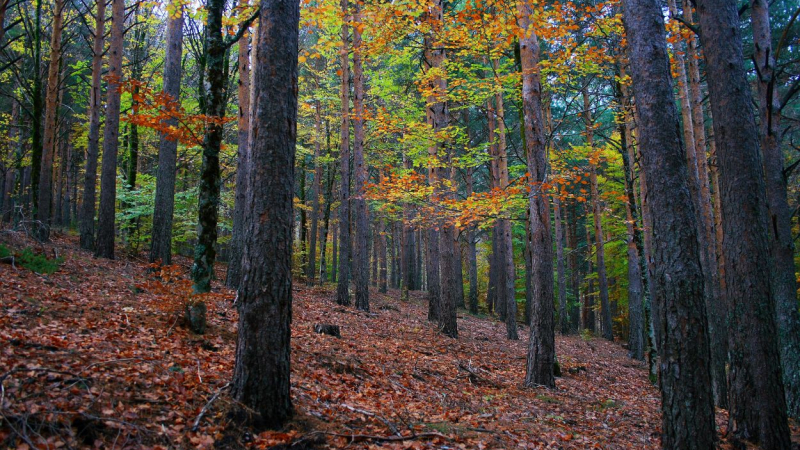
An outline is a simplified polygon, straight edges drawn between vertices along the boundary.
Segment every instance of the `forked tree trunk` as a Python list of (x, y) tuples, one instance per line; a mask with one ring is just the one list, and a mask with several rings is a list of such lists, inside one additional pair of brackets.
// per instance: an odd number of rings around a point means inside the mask
[(542, 96), (539, 66), (539, 45), (538, 38), (533, 29), (534, 13), (533, 5), (527, 0), (520, 0), (517, 4), (518, 21), (522, 35), (520, 39), (520, 54), (522, 73), (522, 105), (524, 116), (525, 150), (530, 176), (529, 210), (531, 227), (532, 282), (534, 290), (525, 381), (526, 386), (542, 385), (548, 387), (554, 387), (555, 340), (554, 331), (553, 255), (548, 201), (542, 185), (545, 180), (547, 168), (547, 160), (542, 112)]
[(101, 176), (101, 188), (97, 235), (95, 249), (96, 256), (110, 259), (114, 258), (117, 158), (119, 144), (120, 102), (120, 91), (119, 86), (123, 76), (122, 67), (124, 28), (124, 0), (112, 0), (112, 11), (111, 40), (109, 48), (108, 75), (108, 85), (103, 143), (103, 154)]
[(687, 165), (679, 131), (678, 115), (674, 103), (663, 16), (659, 4), (651, 0), (624, 0), (625, 26), (629, 41), (630, 60), (638, 63), (631, 65), (634, 90), (638, 112), (639, 140), (642, 150), (642, 167), (646, 178), (649, 208), (654, 217), (652, 233), (654, 246), (651, 291), (656, 305), (654, 319), (659, 330), (660, 380), (662, 399), (662, 447), (670, 449), (708, 449), (714, 447), (715, 435), (713, 399), (709, 362), (709, 341), (700, 253), (697, 237), (696, 217), (689, 190)]
[[(289, 419), (292, 413), (290, 393), (290, 329), (292, 305), (292, 279), (291, 275), (295, 147), (296, 143), (297, 91), (285, 87), (298, 85), (297, 60), (298, 52), (299, 0), (262, 0), (260, 8), (260, 29), (253, 87), (257, 92), (253, 106), (255, 113), (251, 130), (252, 141), (245, 222), (246, 226), (243, 266), (244, 277), (240, 286), (239, 327), (231, 397), (259, 415), (255, 426), (278, 429)], [(255, 129), (271, 131), (257, 133)]]

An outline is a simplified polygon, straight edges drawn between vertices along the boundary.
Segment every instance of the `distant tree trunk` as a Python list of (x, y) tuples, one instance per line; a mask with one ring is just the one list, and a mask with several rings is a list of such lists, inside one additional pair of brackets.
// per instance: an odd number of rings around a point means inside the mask
[[(298, 245), (300, 252), (300, 262), (299, 273), (303, 274), (307, 273), (308, 262), (307, 258), (308, 254), (307, 250), (308, 246), (307, 234), (307, 215), (305, 207), (299, 210), (299, 240)], [(304, 155), (299, 164), (300, 175), (297, 196), (300, 204), (306, 206), (307, 204), (306, 190), (307, 168), (307, 159)]]
[(35, 0), (32, 59), (33, 65), (32, 76), (31, 109), (30, 107), (31, 120), (30, 124), (31, 130), (31, 143), (30, 188), (28, 195), (32, 197), (32, 210), (34, 217), (38, 217), (37, 209), (39, 202), (39, 179), (41, 170), (43, 143), (42, 130), (43, 126), (42, 121), (44, 106), (41, 69), (42, 61), (42, 27), (41, 23), (42, 13), (42, 0)]
[(528, 205), (530, 217), (532, 241), (532, 283), (534, 291), (525, 381), (525, 385), (531, 387), (539, 385), (550, 387), (555, 387), (554, 372), (555, 354), (553, 272), (553, 261), (549, 206), (542, 184), (546, 179), (547, 161), (542, 115), (541, 85), (539, 66), (539, 42), (533, 28), (534, 13), (532, 4), (527, 0), (517, 2), (518, 20), (522, 35), (520, 39), (520, 54), (522, 74), (522, 105), (524, 116), (524, 129), (528, 170), (531, 177), (529, 181), (531, 188)]
[(119, 86), (122, 80), (122, 67), (124, 28), (124, 0), (112, 0), (112, 14), (111, 37), (108, 62), (109, 69), (107, 77), (109, 78), (105, 115), (105, 123), (103, 141), (103, 154), (101, 176), (101, 186), (100, 203), (98, 219), (98, 228), (95, 246), (95, 256), (110, 259), (114, 259), (117, 156), (119, 144), (120, 100), (120, 91)]
[(331, 283), (337, 283), (339, 278), (337, 270), (339, 262), (340, 256), (339, 251), (338, 253), (339, 231), (338, 233), (339, 228), (338, 223), (335, 223), (333, 227), (332, 242), (332, 252), (331, 275)]
[(249, 31), (244, 33), (239, 41), (238, 56), (238, 72), (239, 76), (237, 93), (238, 101), (238, 140), (236, 174), (235, 195), (232, 232), (230, 244), (230, 254), (226, 279), (226, 285), (231, 288), (238, 288), (242, 278), (241, 267), (242, 244), (245, 239), (243, 230), (244, 226), (245, 204), (248, 174), (250, 111), (250, 98), (251, 94), (250, 77)]
[(570, 289), (572, 302), (568, 302), (571, 332), (577, 332), (580, 326), (580, 304), (581, 292), (580, 288), (581, 270), (581, 266), (579, 263), (579, 239), (577, 231), (579, 228), (578, 224), (580, 216), (578, 213), (579, 205), (575, 202), (571, 202), (567, 204), (566, 212), (567, 213), (566, 224), (566, 238), (567, 242), (570, 280)]
[[(320, 235), (320, 268), (319, 277), (320, 283), (325, 283), (327, 279), (327, 263), (326, 256), (328, 236), (330, 229), (331, 208), (333, 201), (333, 187), (335, 180), (335, 165), (328, 165), (325, 195), (325, 209), (323, 219), (323, 226)], [(326, 154), (331, 155), (330, 132), (327, 119), (325, 123), (326, 133)], [(335, 260), (331, 267), (335, 274)], [(336, 237), (333, 235), (333, 244), (335, 248)]]
[[(593, 278), (589, 277), (587, 284), (587, 289), (584, 295), (584, 298), (582, 312), (582, 324), (581, 328), (592, 332), (592, 333), (596, 332), (595, 319), (594, 290), (594, 283)], [(587, 225), (585, 228), (586, 248), (586, 261), (587, 269), (586, 274), (590, 277), (594, 270), (591, 258), (593, 245), (592, 234), (590, 229)]]
[[(476, 240), (477, 238), (475, 228), (471, 226), (467, 231), (466, 235), (469, 270), (469, 282), (468, 305), (469, 311), (474, 314), (478, 314), (478, 278), (477, 261)], [(466, 170), (466, 194), (468, 198), (473, 194), (474, 188), (474, 181), (473, 176), (474, 168), (468, 167)]]
[(39, 200), (36, 217), (39, 223), (36, 229), (39, 239), (47, 241), (52, 223), (53, 166), (57, 147), (57, 120), (59, 105), (60, 82), (59, 77), (61, 62), (61, 39), (63, 28), (63, 17), (66, 0), (56, 0), (54, 6), (50, 50), (50, 60), (48, 70), (45, 105), (45, 115), (43, 127), (44, 134), (39, 177), (38, 192)]
[[(299, 17), (299, 0), (261, 0), (254, 88), (257, 92), (255, 99), (250, 158), (251, 166), (248, 176), (247, 212), (245, 217), (247, 241), (243, 249), (243, 278), (240, 288), (239, 327), (232, 387), (232, 398), (258, 413), (257, 428), (280, 428), (292, 415), (290, 392), (290, 329), (292, 305), (292, 242), (294, 179), (297, 109), (297, 91), (286, 86), (298, 86), (297, 65)], [(259, 133), (254, 130), (269, 131)]]
[(312, 193), (311, 224), (309, 240), (309, 264), (306, 274), (307, 282), (312, 285), (316, 282), (315, 278), (317, 274), (316, 247), (319, 224), (321, 190), (323, 171), (323, 165), (320, 160), (322, 153), (322, 131), (321, 102), (317, 99), (315, 102), (315, 133), (314, 146), (315, 150), (314, 159), (315, 173), (312, 188)]
[(363, 311), (369, 311), (369, 254), (368, 250), (369, 234), (369, 221), (367, 216), (366, 193), (366, 184), (368, 180), (368, 174), (364, 159), (364, 141), (365, 137), (364, 124), (364, 81), (362, 59), (362, 44), (361, 33), (362, 19), (360, 2), (356, 1), (354, 5), (353, 50), (353, 82), (354, 92), (353, 107), (354, 111), (353, 130), (353, 150), (355, 178), (354, 183), (354, 208), (355, 236), (353, 260), (355, 299), (356, 308)]
[(350, 147), (349, 139), (350, 129), (349, 117), (350, 113), (349, 86), (349, 28), (347, 24), (349, 20), (349, 0), (341, 0), (341, 7), (345, 19), (342, 26), (341, 33), (342, 43), (340, 48), (341, 80), (341, 86), (340, 95), (342, 104), (341, 125), (340, 133), (341, 137), (340, 151), (341, 177), (339, 216), (339, 269), (337, 291), (337, 304), (349, 307), (351, 301), (349, 289), (350, 277), (350, 253), (351, 249), (350, 224)]
[[(408, 299), (408, 290), (419, 290), (420, 287), (417, 281), (417, 268), (415, 248), (422, 243), (416, 243), (416, 236), (414, 228), (411, 223), (414, 219), (416, 214), (412, 205), (406, 204), (403, 211), (402, 234), (401, 244), (402, 274), (401, 281), (403, 293), (401, 294), (403, 298)], [(411, 169), (411, 159), (405, 158), (404, 164), (406, 169)]]
[(397, 244), (398, 238), (398, 222), (390, 222), (391, 236), (391, 243), (389, 247), (389, 257), (390, 263), (389, 285), (396, 290), (399, 286), (399, 272), (400, 264), (398, 260), (398, 248)]
[(709, 362), (709, 342), (702, 271), (696, 227), (692, 226), (697, 219), (690, 197), (687, 165), (680, 138), (678, 117), (674, 102), (663, 18), (660, 5), (652, 0), (624, 0), (624, 20), (629, 42), (630, 59), (639, 63), (631, 65), (634, 90), (639, 117), (639, 142), (642, 149), (642, 168), (646, 176), (649, 209), (658, 220), (653, 222), (652, 234), (654, 241), (652, 288), (653, 302), (658, 304), (655, 320), (660, 331), (659, 352), (661, 356), (660, 381), (662, 396), (662, 448), (703, 449), (713, 448), (715, 438), (713, 398)]
[(729, 266), (726, 270), (727, 305), (731, 308), (729, 342), (730, 368), (729, 374), (730, 428), (734, 438), (760, 443), (764, 449), (789, 449), (790, 442), (775, 319), (775, 300), (771, 283), (771, 267), (767, 196), (759, 148), (758, 133), (751, 107), (751, 95), (743, 64), (743, 55), (736, 1), (730, 0), (701, 0), (696, 3), (703, 33), (701, 37), (706, 63), (719, 170), (724, 232), (723, 250)]
[(776, 320), (786, 401), (789, 415), (800, 419), (800, 317), (798, 313), (797, 288), (794, 259), (794, 244), (791, 221), (793, 213), (787, 198), (787, 180), (784, 174), (784, 160), (781, 148), (781, 104), (775, 84), (775, 64), (770, 27), (769, 6), (765, 0), (753, 0), (751, 13), (755, 50), (755, 61), (757, 65), (760, 123), (760, 142), (764, 160), (767, 202), (769, 206), (769, 223), (772, 224), (770, 246), (773, 264), (772, 287), (776, 310)]
[(498, 250), (498, 240), (496, 236), (496, 227), (493, 226), (491, 242), (491, 252), (487, 256), (487, 260), (489, 264), (488, 277), (488, 281), (486, 299), (487, 313), (492, 314), (496, 311), (497, 289), (497, 266), (496, 262)]
[[(507, 259), (507, 247), (504, 240), (505, 235), (501, 219), (496, 219), (492, 229), (492, 252), (489, 260), (490, 268), (490, 283), (486, 302), (491, 304), (501, 320), (505, 321), (507, 309), (509, 303), (506, 277), (508, 273), (505, 263)], [(505, 143), (505, 132), (498, 132), (499, 122), (497, 112), (493, 102), (497, 99), (488, 98), (486, 105), (490, 161), (489, 172), (491, 189), (503, 189), (500, 166), (501, 162), (501, 145)], [(503, 153), (505, 148), (503, 145)]]
[(566, 275), (565, 273), (563, 223), (560, 199), (557, 194), (553, 196), (556, 247), (556, 252), (558, 281), (559, 327), (561, 334), (565, 335), (569, 333), (569, 321), (567, 315)]
[[(590, 178), (596, 249), (596, 260), (601, 309), (602, 324), (601, 331), (604, 338), (613, 341), (613, 333), (611, 313), (609, 303), (608, 283), (605, 264), (604, 237), (602, 225), (602, 210), (598, 187), (596, 158), (593, 154), (590, 158)], [(586, 137), (589, 148), (594, 151), (593, 143), (594, 125), (590, 109), (590, 102), (587, 88), (583, 88), (583, 114), (586, 127)]]

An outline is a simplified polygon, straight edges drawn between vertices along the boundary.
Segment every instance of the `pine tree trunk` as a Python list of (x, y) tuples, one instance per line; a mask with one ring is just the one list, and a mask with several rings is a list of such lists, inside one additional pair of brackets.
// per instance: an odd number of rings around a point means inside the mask
[(548, 201), (542, 185), (546, 177), (547, 161), (542, 115), (542, 96), (539, 66), (539, 42), (533, 28), (533, 5), (527, 0), (522, 0), (518, 5), (518, 21), (522, 35), (520, 39), (520, 54), (522, 73), (522, 105), (524, 116), (525, 150), (530, 176), (529, 212), (530, 216), (532, 244), (532, 283), (534, 291), (531, 317), (530, 336), (527, 358), (525, 385), (530, 387), (540, 385), (554, 388), (555, 339), (554, 332), (553, 254)]
[(729, 338), (730, 369), (729, 373), (730, 427), (734, 438), (760, 443), (764, 449), (788, 449), (790, 445), (775, 316), (775, 301), (770, 270), (771, 264), (768, 225), (768, 204), (759, 148), (758, 132), (751, 107), (751, 94), (745, 72), (737, 6), (733, 0), (703, 0), (697, 2), (706, 66), (718, 160), (724, 233), (723, 250), (728, 266), (726, 270), (727, 305), (731, 308)]
[[(237, 85), (238, 107), (238, 140), (236, 174), (234, 209), (232, 232), (230, 244), (230, 254), (226, 279), (226, 285), (231, 288), (238, 288), (242, 278), (241, 265), (242, 245), (245, 238), (243, 230), (244, 226), (245, 204), (248, 174), (249, 143), (251, 86), (250, 85), (250, 67), (249, 32), (245, 32), (240, 39), (237, 58), (239, 79)], [(253, 41), (254, 47), (257, 42)]]
[(119, 143), (120, 105), (120, 94), (119, 85), (123, 79), (122, 66), (124, 30), (124, 0), (112, 0), (112, 11), (111, 38), (109, 49), (108, 74), (109, 79), (105, 114), (105, 124), (103, 140), (103, 154), (101, 174), (101, 188), (97, 235), (95, 245), (95, 255), (102, 258), (114, 259), (117, 158)]
[(701, 449), (713, 448), (715, 439), (713, 398), (709, 362), (709, 338), (705, 307), (704, 285), (696, 227), (692, 226), (698, 219), (691, 201), (687, 165), (679, 131), (679, 121), (674, 102), (663, 18), (660, 6), (651, 0), (624, 0), (625, 24), (630, 46), (630, 59), (639, 63), (631, 65), (634, 90), (638, 112), (639, 140), (642, 149), (660, 149), (642, 152), (642, 167), (646, 177), (648, 206), (654, 217), (652, 233), (654, 246), (651, 288), (656, 312), (654, 319), (659, 330), (660, 378), (662, 397), (662, 448)]
[(794, 260), (794, 243), (791, 220), (793, 213), (787, 198), (787, 180), (784, 174), (784, 160), (781, 148), (781, 108), (775, 84), (775, 66), (770, 27), (769, 6), (765, 0), (753, 0), (751, 13), (755, 50), (755, 60), (758, 67), (758, 84), (760, 123), (760, 141), (764, 162), (767, 202), (769, 206), (769, 222), (772, 226), (770, 236), (770, 250), (774, 267), (772, 275), (772, 290), (775, 301), (777, 327), (785, 395), (789, 415), (800, 419), (800, 317), (798, 313), (797, 284)]
[[(297, 61), (298, 51), (299, 0), (262, 0), (260, 8), (260, 29), (253, 87), (257, 90), (253, 107), (252, 141), (245, 222), (247, 240), (243, 250), (243, 280), (240, 286), (239, 327), (231, 396), (246, 407), (258, 412), (257, 428), (279, 428), (290, 418), (292, 411), (290, 392), (290, 328), (292, 309), (292, 241), (295, 149), (297, 112), (297, 91), (285, 87), (298, 85)], [(257, 134), (257, 129), (271, 131)]]
[(365, 137), (364, 124), (364, 80), (362, 60), (362, 44), (361, 33), (362, 19), (360, 2), (356, 1), (354, 5), (353, 50), (353, 78), (354, 92), (353, 149), (355, 178), (353, 204), (354, 208), (355, 236), (353, 260), (355, 299), (356, 308), (363, 311), (369, 311), (369, 254), (368, 250), (369, 234), (369, 222), (367, 214), (366, 195), (366, 184), (368, 180), (368, 174), (364, 159), (364, 141)]
[(341, 6), (345, 19), (341, 30), (342, 44), (340, 49), (341, 79), (341, 88), (340, 95), (342, 104), (341, 125), (340, 133), (341, 137), (340, 152), (341, 176), (339, 217), (339, 263), (337, 293), (337, 304), (344, 306), (349, 306), (351, 301), (349, 288), (350, 280), (350, 252), (351, 248), (350, 225), (350, 148), (349, 138), (350, 134), (349, 77), (349, 28), (347, 24), (349, 17), (349, 0), (341, 0)]
[(61, 63), (61, 39), (63, 28), (63, 17), (66, 0), (56, 0), (54, 5), (50, 49), (50, 60), (49, 64), (46, 89), (43, 147), (41, 151), (41, 163), (39, 176), (38, 193), (39, 201), (37, 211), (38, 224), (36, 229), (39, 239), (45, 241), (49, 240), (49, 233), (52, 226), (52, 215), (53, 169), (55, 156), (57, 149), (57, 120), (59, 105), (59, 97), (60, 88), (59, 75)]

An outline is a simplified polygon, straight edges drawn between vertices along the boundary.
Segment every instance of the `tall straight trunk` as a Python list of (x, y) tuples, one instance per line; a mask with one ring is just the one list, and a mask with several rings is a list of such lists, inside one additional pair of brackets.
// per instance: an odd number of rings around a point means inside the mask
[(98, 228), (95, 245), (95, 255), (102, 258), (114, 259), (117, 158), (119, 143), (120, 107), (120, 91), (119, 86), (123, 77), (122, 68), (124, 30), (124, 0), (112, 0), (112, 11), (111, 38), (109, 49), (108, 67), (108, 84), (103, 141), (103, 154), (101, 174), (101, 188), (98, 221)]
[[(409, 290), (419, 290), (421, 287), (417, 281), (416, 247), (422, 243), (416, 241), (416, 233), (410, 222), (415, 218), (416, 214), (412, 205), (406, 204), (403, 211), (401, 250), (402, 272), (401, 282), (403, 291), (402, 296), (407, 299)], [(404, 157), (404, 164), (406, 169), (411, 169), (411, 159)]]
[(350, 134), (349, 77), (349, 28), (347, 24), (349, 19), (349, 0), (341, 0), (341, 7), (345, 19), (342, 26), (341, 33), (342, 42), (340, 47), (341, 81), (340, 95), (342, 104), (341, 125), (340, 132), (341, 136), (340, 153), (341, 175), (339, 216), (339, 264), (337, 292), (337, 304), (345, 306), (350, 306), (350, 294), (349, 290), (350, 276), (350, 252), (351, 248), (350, 225), (350, 146), (349, 138)]
[(43, 83), (41, 74), (42, 56), (42, 0), (35, 0), (32, 59), (33, 63), (31, 103), (31, 163), (30, 167), (31, 175), (29, 196), (32, 196), (32, 211), (38, 219), (37, 211), (39, 200), (39, 180), (41, 172), (43, 141), (43, 127), (42, 118), (44, 114)]
[(566, 220), (567, 228), (566, 232), (567, 246), (569, 250), (568, 255), (570, 279), (570, 289), (572, 302), (568, 302), (571, 332), (577, 332), (580, 326), (580, 304), (581, 292), (580, 288), (581, 272), (581, 264), (579, 264), (579, 237), (577, 231), (580, 228), (578, 223), (582, 216), (578, 213), (580, 206), (577, 202), (570, 202), (567, 207), (568, 219)]
[[(468, 272), (469, 281), (468, 306), (469, 311), (474, 314), (478, 314), (478, 280), (477, 259), (476, 242), (477, 238), (475, 228), (471, 227), (466, 231), (467, 251), (467, 258), (469, 267)], [(474, 168), (468, 167), (466, 170), (466, 194), (468, 198), (474, 193), (474, 180), (473, 176)]]
[(532, 234), (531, 230), (529, 212), (526, 211), (525, 242), (523, 252), (525, 263), (525, 296), (524, 319), (524, 323), (529, 326), (531, 324), (533, 304), (534, 300), (533, 296), (534, 292), (532, 281), (533, 276), (532, 253)]
[(377, 220), (377, 227), (376, 231), (377, 237), (376, 242), (378, 249), (379, 270), (378, 283), (379, 292), (384, 293), (388, 291), (387, 243), (386, 234), (385, 219), (380, 216)]
[(243, 250), (243, 278), (240, 288), (239, 328), (231, 396), (249, 409), (259, 413), (257, 427), (280, 428), (292, 415), (290, 392), (290, 326), (292, 314), (292, 278), (291, 274), (295, 147), (296, 143), (297, 91), (286, 86), (297, 86), (298, 78), (297, 66), (299, 18), (299, 0), (262, 0), (260, 7), (260, 30), (253, 88), (257, 90), (252, 128), (251, 170), (248, 175), (248, 193), (245, 219), (247, 240)]
[[(518, 340), (518, 336), (516, 319), (517, 309), (515, 290), (515, 272), (511, 223), (509, 219), (501, 219), (498, 223), (501, 233), (501, 240), (503, 260), (499, 266), (504, 273), (503, 279), (505, 283), (504, 290), (507, 339)], [(505, 121), (505, 112), (502, 91), (495, 92), (496, 114), (496, 132), (498, 137), (497, 150), (499, 183), (502, 190), (508, 189), (509, 183), (508, 160)], [(496, 75), (499, 65), (498, 60), (494, 60), (492, 64)], [(500, 85), (500, 79), (496, 78), (495, 82)]]
[(768, 229), (768, 204), (758, 138), (758, 131), (751, 108), (751, 95), (744, 68), (737, 4), (732, 0), (701, 0), (696, 3), (703, 33), (701, 37), (706, 63), (719, 171), (724, 233), (723, 250), (727, 262), (726, 275), (727, 302), (730, 308), (729, 350), (730, 360), (729, 383), (730, 428), (734, 438), (760, 443), (764, 449), (789, 449), (790, 443), (775, 316), (775, 287), (771, 281), (770, 235)]
[[(156, 182), (156, 188), (150, 261), (155, 262), (159, 261), (163, 264), (171, 264), (171, 249), (177, 152), (178, 141), (169, 138), (165, 133), (159, 135), (158, 168)], [(181, 64), (184, 15), (180, 0), (173, 0), (172, 7), (178, 10), (169, 16), (167, 23), (165, 56), (164, 61), (163, 92), (168, 95), (171, 101), (176, 102), (176, 106), (180, 104)], [(165, 125), (177, 126), (177, 118), (170, 118), (165, 121)]]
[[(306, 209), (302, 208), (299, 212), (299, 237), (300, 263), (299, 272), (303, 274), (307, 273), (308, 239), (307, 216)], [(299, 167), (300, 175), (297, 196), (300, 204), (306, 206), (307, 201), (306, 192), (307, 168), (307, 158), (304, 156), (301, 160)]]
[[(505, 237), (502, 219), (496, 219), (492, 229), (492, 252), (489, 259), (490, 269), (489, 289), (486, 302), (491, 304), (501, 320), (505, 321), (509, 303), (506, 278), (508, 274), (505, 264), (507, 248), (504, 241)], [(498, 133), (498, 115), (494, 103), (495, 99), (489, 98), (486, 103), (489, 152), (491, 159), (489, 163), (490, 187), (498, 190), (502, 189), (500, 163), (501, 165), (500, 148), (502, 144), (504, 152), (506, 147), (501, 142), (505, 143), (505, 133)]]
[(337, 222), (333, 227), (332, 241), (331, 276), (330, 282), (337, 283), (339, 278), (337, 269), (340, 256), (338, 249), (339, 237), (339, 227)]
[(370, 262), (371, 260), (371, 268), (370, 285), (377, 287), (378, 285), (378, 259), (379, 248), (377, 232), (378, 225), (377, 221), (373, 221), (371, 229), (371, 234), (369, 242), (371, 248), (370, 252), (372, 256)]
[[(597, 175), (597, 163), (593, 154), (590, 158), (590, 179), (594, 226), (595, 237), (596, 261), (600, 299), (601, 315), (601, 332), (604, 338), (613, 341), (613, 333), (611, 313), (609, 303), (608, 283), (606, 270), (604, 237), (602, 225), (602, 208), (599, 193)], [(583, 113), (586, 130), (586, 138), (588, 147), (593, 151), (594, 122), (591, 114), (588, 88), (583, 88)]]
[(226, 285), (231, 288), (237, 288), (241, 282), (242, 246), (245, 237), (243, 232), (248, 171), (249, 167), (248, 161), (249, 149), (250, 107), (251, 88), (250, 83), (250, 67), (249, 32), (245, 32), (240, 39), (237, 58), (239, 79), (237, 86), (238, 108), (238, 140), (236, 174), (234, 207), (232, 233), (230, 244), (230, 254), (226, 279)]
[(787, 180), (784, 174), (784, 160), (781, 148), (781, 107), (776, 88), (774, 55), (770, 27), (769, 6), (765, 0), (753, 0), (751, 14), (755, 48), (754, 59), (758, 68), (758, 87), (760, 123), (760, 141), (764, 162), (767, 202), (769, 206), (770, 240), (770, 250), (773, 264), (772, 285), (776, 311), (776, 321), (786, 402), (789, 415), (800, 419), (800, 316), (798, 312), (797, 285), (794, 260), (794, 244), (791, 221), (793, 213), (787, 198)]
[(497, 289), (497, 280), (498, 276), (497, 265), (498, 241), (496, 233), (496, 227), (493, 226), (491, 244), (491, 251), (487, 256), (487, 260), (489, 264), (488, 278), (488, 282), (486, 298), (487, 311), (490, 315), (496, 311)]
[[(587, 283), (587, 289), (584, 295), (584, 299), (582, 307), (582, 323), (581, 328), (592, 332), (596, 332), (595, 308), (594, 299), (594, 279), (590, 277)], [(591, 258), (594, 246), (590, 226), (584, 227), (586, 243), (586, 263), (587, 269), (586, 274), (591, 275), (594, 271), (593, 264)]]
[(533, 5), (527, 0), (520, 0), (517, 4), (518, 23), (521, 29), (520, 48), (520, 55), (522, 74), (522, 105), (524, 116), (525, 151), (530, 177), (529, 209), (531, 228), (532, 283), (534, 291), (525, 381), (526, 386), (542, 385), (548, 387), (555, 387), (554, 372), (555, 355), (553, 254), (548, 201), (542, 185), (546, 178), (547, 168), (547, 158), (542, 113), (542, 95), (539, 64), (539, 42), (533, 28), (534, 13)]
[[(198, 187), (198, 236), (194, 251), (194, 261), (191, 272), (194, 292), (204, 293), (211, 291), (211, 281), (214, 277), (214, 265), (216, 254), (218, 211), (220, 199), (220, 166), (219, 155), (222, 143), (224, 129), (221, 121), (225, 115), (225, 87), (227, 83), (225, 68), (225, 58), (227, 50), (222, 33), (222, 20), (226, 0), (209, 0), (206, 5), (208, 19), (204, 34), (205, 62), (205, 81), (203, 86), (205, 101), (205, 114), (215, 119), (206, 123), (202, 146), (202, 162)], [(201, 333), (203, 327), (194, 330)]]
[(390, 222), (391, 236), (391, 243), (389, 248), (390, 274), (389, 285), (396, 290), (399, 286), (399, 273), (400, 265), (398, 255), (398, 247), (397, 243), (398, 239), (398, 222)]
[[(335, 179), (335, 165), (328, 165), (325, 194), (325, 208), (323, 216), (323, 222), (322, 229), (320, 233), (320, 265), (319, 278), (321, 284), (327, 282), (327, 262), (326, 257), (328, 236), (330, 229), (331, 208), (333, 201), (333, 190)], [(327, 120), (325, 123), (326, 135), (326, 154), (331, 155), (330, 131)], [(330, 267), (335, 268), (335, 263)]]
[(555, 194), (553, 198), (554, 212), (555, 216), (554, 220), (555, 228), (557, 272), (559, 314), (558, 319), (558, 323), (561, 334), (565, 335), (569, 333), (569, 322), (567, 313), (566, 276), (565, 271), (564, 248), (563, 217), (562, 216), (561, 203), (558, 194)]
[(60, 82), (59, 77), (62, 51), (61, 46), (64, 10), (66, 4), (66, 0), (56, 0), (54, 6), (50, 50), (50, 59), (48, 69), (45, 104), (45, 115), (43, 127), (43, 146), (41, 152), (41, 162), (39, 175), (38, 194), (39, 200), (36, 217), (38, 221), (37, 232), (39, 239), (46, 241), (49, 237), (50, 228), (53, 224), (52, 219), (53, 166), (57, 147), (57, 120), (59, 105)]
[(631, 65), (634, 91), (638, 113), (639, 140), (642, 150), (642, 168), (646, 176), (649, 208), (654, 217), (652, 233), (654, 241), (652, 284), (653, 301), (658, 305), (655, 321), (659, 329), (660, 383), (662, 398), (662, 447), (666, 449), (706, 449), (714, 447), (715, 435), (713, 397), (709, 367), (709, 340), (706, 316), (703, 277), (696, 226), (691, 226), (697, 219), (691, 199), (688, 170), (680, 135), (678, 115), (675, 108), (663, 18), (660, 5), (654, 0), (624, 0), (624, 20), (629, 42), (630, 60), (639, 62)]
[(322, 149), (322, 132), (321, 101), (315, 100), (315, 115), (314, 164), (315, 168), (314, 179), (312, 186), (311, 226), (309, 240), (309, 262), (306, 274), (307, 282), (313, 285), (316, 281), (317, 269), (317, 244), (316, 246), (319, 225), (320, 205), (320, 201), (323, 171), (323, 165), (321, 161)]
[(364, 158), (365, 123), (364, 112), (364, 77), (363, 73), (361, 28), (362, 24), (361, 5), (358, 0), (354, 3), (353, 52), (353, 86), (354, 90), (353, 151), (355, 176), (353, 205), (354, 209), (355, 236), (353, 260), (355, 299), (356, 308), (363, 311), (369, 311), (369, 254), (368, 250), (369, 234), (369, 220), (367, 216), (366, 191), (366, 184), (368, 180), (368, 173)]

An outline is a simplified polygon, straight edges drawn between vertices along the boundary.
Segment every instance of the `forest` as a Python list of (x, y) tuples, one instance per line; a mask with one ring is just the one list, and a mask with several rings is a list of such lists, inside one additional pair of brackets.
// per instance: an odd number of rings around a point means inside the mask
[(800, 16), (800, 5), (790, 0), (0, 0), (0, 449), (148, 448), (389, 449), (739, 449), (789, 450), (800, 448), (800, 251)]

